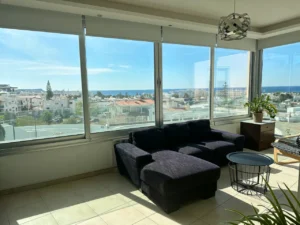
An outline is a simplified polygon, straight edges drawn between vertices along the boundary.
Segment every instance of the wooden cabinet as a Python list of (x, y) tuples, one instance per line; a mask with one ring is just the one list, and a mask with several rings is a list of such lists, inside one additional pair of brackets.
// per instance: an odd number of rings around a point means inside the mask
[(254, 150), (260, 151), (271, 147), (271, 143), (274, 142), (275, 138), (274, 134), (275, 126), (275, 122), (271, 121), (264, 121), (261, 123), (256, 123), (251, 120), (247, 120), (249, 121), (245, 121), (241, 122), (240, 127), (240, 133), (245, 136), (245, 148), (248, 148)]

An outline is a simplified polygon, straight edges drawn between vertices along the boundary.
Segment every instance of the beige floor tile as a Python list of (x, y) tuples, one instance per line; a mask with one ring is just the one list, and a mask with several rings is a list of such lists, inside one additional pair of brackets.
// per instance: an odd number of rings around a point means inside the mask
[(8, 218), (6, 213), (1, 213), (1, 210), (0, 213), (0, 225), (9, 225)]
[(157, 225), (155, 222), (147, 218), (145, 219), (144, 219), (136, 223), (133, 224), (135, 225)]
[(285, 174), (290, 175), (288, 176), (293, 176), (297, 178), (298, 178), (299, 172), (299, 163), (295, 164), (289, 164), (285, 165), (281, 165), (277, 168), (280, 170)]
[(64, 197), (71, 196), (71, 197), (77, 194), (76, 191), (75, 187), (74, 187), (72, 182), (68, 182), (66, 183), (58, 184), (43, 188), (37, 190), (40, 194), (42, 198), (59, 198)]
[[(221, 224), (228, 221), (232, 221), (240, 218), (240, 216), (239, 215), (229, 211), (227, 211), (231, 209), (236, 210), (247, 215), (252, 214), (254, 213), (252, 203), (259, 211), (263, 212), (264, 208), (257, 205), (261, 204), (254, 199), (252, 201), (248, 201), (248, 199), (244, 199), (242, 200), (238, 198), (234, 197), (233, 197), (220, 206), (216, 208), (209, 213), (200, 218), (200, 219), (209, 224), (215, 224), (213, 225)], [(245, 194), (244, 197), (246, 197)]]
[(143, 204), (136, 204), (132, 206), (144, 215), (148, 217), (149, 216), (156, 213), (161, 213), (162, 211), (159, 207), (150, 203), (147, 203)]
[(80, 196), (75, 195), (73, 196), (67, 196), (59, 198), (58, 197), (48, 198), (50, 197), (43, 198), (44, 201), (48, 207), (50, 211), (53, 211), (80, 204), (84, 202), (82, 197)]
[(53, 216), (58, 223), (60, 225), (66, 225), (82, 221), (86, 220), (93, 217), (96, 217), (97, 215), (87, 204), (83, 203), (81, 204), (80, 204), (68, 207), (51, 212)]
[(124, 199), (117, 195), (113, 195), (109, 196), (99, 197), (100, 198), (96, 199), (86, 202), (96, 213), (100, 215), (120, 206), (124, 205), (129, 202), (124, 201)]
[(201, 200), (185, 205), (181, 208), (179, 210), (187, 212), (197, 218), (200, 218), (207, 214), (219, 206), (218, 202), (214, 200), (216, 199), (209, 199), (207, 200)]
[(159, 225), (175, 225), (179, 224), (186, 225), (190, 224), (198, 219), (190, 213), (189, 213), (185, 210), (181, 210), (184, 208), (181, 208), (181, 209), (177, 211), (170, 214), (162, 213), (156, 213), (150, 216), (149, 218)]
[(78, 223), (75, 224), (77, 225), (108, 225), (98, 216)]
[(53, 211), (64, 208), (79, 204), (83, 202), (84, 202), (84, 200), (83, 196), (77, 193), (75, 189), (72, 185), (72, 183), (64, 183), (62, 184), (56, 185), (44, 188), (38, 190), (42, 198), (50, 210)]
[(201, 220), (198, 220), (196, 221), (189, 225), (210, 225)]
[(39, 202), (42, 200), (38, 192), (34, 190), (32, 190), (30, 191), (23, 192), (12, 194), (7, 196), (7, 207), (9, 211), (15, 208)]
[(51, 214), (47, 215), (36, 219), (34, 220), (32, 220), (24, 224), (25, 225), (58, 225), (58, 224), (55, 220)]
[(101, 215), (101, 218), (109, 225), (130, 225), (135, 223), (145, 218), (145, 216), (133, 207), (128, 207), (130, 208), (126, 208), (118, 210), (115, 211), (107, 214)]
[(32, 204), (15, 208), (9, 212), (8, 217), (9, 221), (11, 225), (16, 225), (25, 223), (38, 218), (41, 217), (48, 215), (50, 213), (47, 207), (43, 201), (41, 201)]
[(0, 225), (10, 225), (8, 220), (2, 220), (1, 222), (0, 220)]
[(76, 191), (79, 194), (83, 196), (85, 200), (91, 200), (96, 197), (106, 195), (112, 194), (103, 186), (102, 182), (99, 182), (99, 178), (95, 177), (91, 177), (89, 178), (83, 179), (76, 181), (72, 182), (72, 186)]
[(4, 196), (0, 196), (0, 215), (1, 215), (8, 212), (8, 205), (9, 199), (11, 195), (2, 195)]

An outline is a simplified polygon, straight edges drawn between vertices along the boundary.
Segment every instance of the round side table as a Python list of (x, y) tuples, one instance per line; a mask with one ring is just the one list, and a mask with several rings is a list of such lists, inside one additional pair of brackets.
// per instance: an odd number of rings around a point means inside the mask
[(229, 165), (228, 163), (229, 168), (231, 184), (232, 188), (241, 193), (249, 195), (264, 194), (267, 192), (267, 187), (266, 182), (270, 181), (269, 180), (270, 174), (270, 165), (274, 163), (273, 159), (265, 155), (257, 153), (243, 152), (235, 152), (227, 155), (227, 159), (229, 160)]

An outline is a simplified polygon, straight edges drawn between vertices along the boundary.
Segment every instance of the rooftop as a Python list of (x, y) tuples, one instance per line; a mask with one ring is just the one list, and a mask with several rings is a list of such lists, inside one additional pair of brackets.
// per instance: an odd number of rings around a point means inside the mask
[(142, 100), (128, 100), (116, 101), (116, 104), (120, 106), (145, 106), (152, 105), (154, 104), (154, 100), (150, 99), (146, 99)]

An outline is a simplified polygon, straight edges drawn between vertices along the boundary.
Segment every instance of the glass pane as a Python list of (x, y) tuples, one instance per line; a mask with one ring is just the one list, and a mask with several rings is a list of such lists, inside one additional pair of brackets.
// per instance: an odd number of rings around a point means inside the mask
[(78, 35), (70, 35), (39, 32), (5, 29), (0, 29), (0, 135), (0, 141), (9, 142), (80, 134), (84, 133), (82, 113), (81, 85), (79, 51), (78, 40)]
[(95, 37), (86, 37), (89, 96), (91, 132), (102, 132), (154, 125), (155, 118), (154, 95), (154, 47), (153, 43), (147, 42)]
[(163, 114), (165, 123), (174, 123), (180, 121), (185, 121), (199, 119), (208, 119), (210, 114), (209, 105), (209, 94), (210, 72), (210, 47), (204, 47), (172, 44), (163, 44)]
[(216, 118), (233, 116), (244, 115), (248, 115), (248, 109), (244, 107), (244, 103), (248, 101), (249, 87), (250, 61), (250, 52), (246, 51), (216, 48), (215, 51), (215, 62), (214, 85), (214, 117)]
[(262, 94), (266, 94), (270, 96), (271, 100), (278, 108), (278, 113), (276, 117), (276, 126), (275, 133), (279, 135), (291, 135), (300, 133), (300, 78), (299, 74), (300, 70), (300, 43), (293, 44), (272, 48), (264, 49), (263, 54), (262, 88)]

